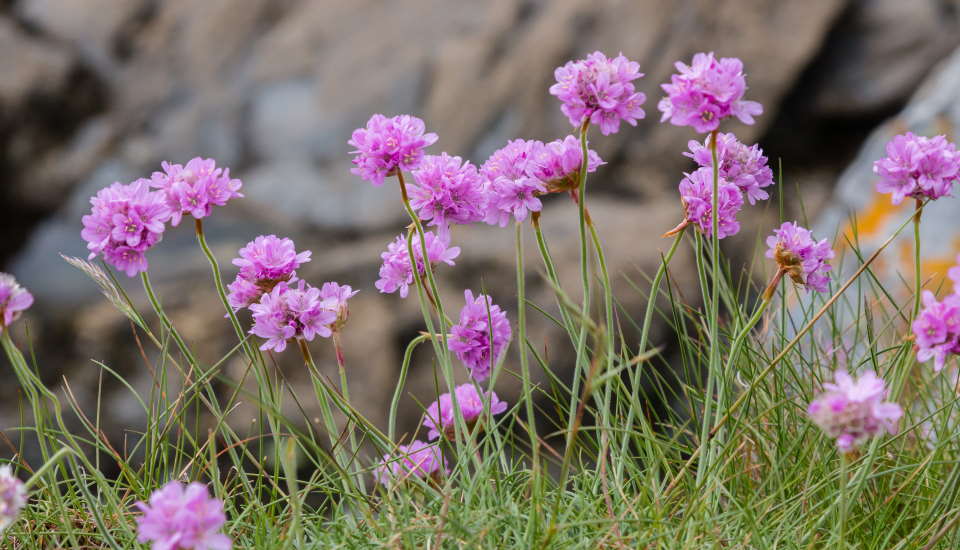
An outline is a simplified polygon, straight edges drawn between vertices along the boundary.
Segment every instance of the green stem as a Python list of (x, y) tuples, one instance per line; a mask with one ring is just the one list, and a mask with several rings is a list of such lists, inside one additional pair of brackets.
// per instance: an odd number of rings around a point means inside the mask
[(530, 522), (528, 542), (531, 548), (538, 536), (538, 522), (540, 506), (540, 493), (541, 483), (539, 478), (540, 470), (539, 444), (536, 427), (536, 420), (533, 401), (534, 398), (527, 353), (525, 280), (524, 257), (522, 234), (522, 223), (517, 221), (515, 227), (516, 271), (517, 279), (518, 311), (518, 350), (520, 358), (522, 382), (523, 386), (522, 391), (526, 406), (527, 426), (532, 452), (531, 460), (532, 464), (532, 497), (534, 511), (530, 516)]
[(28, 489), (36, 482), (51, 468), (57, 464), (60, 459), (65, 455), (70, 454), (77, 455), (76, 451), (70, 447), (62, 447), (39, 468), (32, 475), (24, 484), (25, 489)]
[(405, 386), (413, 351), (419, 344), (430, 338), (430, 334), (422, 334), (410, 341), (405, 351), (400, 374), (390, 404), (388, 420), (388, 437), (390, 441), (395, 441), (396, 429), (396, 418), (400, 397)]

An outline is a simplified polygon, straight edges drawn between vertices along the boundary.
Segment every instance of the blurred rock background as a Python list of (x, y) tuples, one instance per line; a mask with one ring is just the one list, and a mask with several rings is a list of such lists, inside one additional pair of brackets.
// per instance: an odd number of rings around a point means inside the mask
[[(374, 188), (349, 173), (348, 135), (374, 112), (416, 114), (441, 138), (434, 147), (479, 162), (513, 136), (549, 140), (573, 132), (548, 90), (556, 66), (597, 49), (638, 60), (646, 76), (637, 86), (647, 94), (647, 119), (608, 138), (593, 134), (592, 145), (610, 163), (591, 179), (590, 207), (604, 237), (619, 297), (627, 310), (636, 312), (644, 300), (624, 279), (639, 280), (654, 267), (665, 244), (658, 236), (681, 218), (675, 186), (689, 162), (682, 155), (691, 131), (658, 123), (659, 86), (673, 71), (673, 62), (704, 50), (745, 60), (750, 97), (767, 109), (754, 126), (726, 125), (746, 142), (759, 141), (774, 165), (782, 157), (788, 214), (815, 216), (828, 201), (837, 178), (873, 129), (900, 110), (926, 76), (960, 44), (960, 3), (956, 0), (418, 0), (414, 1), (334, 0), (0, 0), (0, 269), (13, 272), (38, 298), (17, 337), (29, 326), (44, 379), (60, 387), (65, 377), (83, 407), (92, 407), (102, 383), (101, 407), (110, 414), (105, 429), (116, 438), (142, 424), (144, 415), (120, 384), (105, 377), (91, 359), (104, 361), (142, 392), (149, 388), (149, 374), (135, 350), (128, 323), (106, 303), (86, 277), (63, 262), (58, 255), (86, 256), (78, 230), (90, 196), (103, 186), (149, 174), (164, 160), (183, 162), (196, 155), (214, 157), (244, 182), (245, 195), (208, 219), (208, 233), (228, 277), (235, 273), (228, 264), (238, 248), (262, 232), (288, 236), (315, 254), (300, 276), (314, 283), (333, 279), (358, 289), (345, 339), (351, 391), (360, 410), (382, 424), (406, 342), (423, 328), (416, 302), (375, 291), (379, 254), (405, 223), (395, 187)], [(213, 362), (232, 347), (232, 337), (188, 224), (170, 231), (150, 254), (151, 274), (175, 322), (203, 361)], [(486, 289), (510, 312), (515, 312), (512, 234), (498, 228), (470, 227), (453, 234), (463, 252), (456, 267), (442, 272), (445, 304), (454, 313), (462, 305), (462, 288)], [(548, 239), (573, 289), (577, 281), (575, 212), (566, 199), (549, 201), (543, 216)], [(748, 254), (777, 218), (776, 193), (768, 205), (744, 209), (745, 233), (724, 243), (732, 253)], [(532, 341), (548, 350), (559, 371), (570, 361), (561, 335), (533, 314)], [(14, 439), (17, 389), (12, 373), (0, 369), (0, 429)], [(425, 405), (435, 397), (433, 370), (427, 353), (417, 356), (407, 390)], [(306, 374), (293, 353), (277, 358), (286, 377), (309, 398)], [(548, 307), (553, 303), (535, 268), (540, 263), (530, 245), (530, 297)], [(325, 372), (333, 376), (336, 367), (327, 341), (312, 344)], [(404, 430), (415, 428), (420, 406), (408, 397), (401, 406)], [(678, 257), (671, 268), (681, 286), (691, 282), (689, 257)], [(497, 391), (510, 401), (516, 393), (509, 373)], [(225, 366), (227, 376), (239, 378), (244, 367), (238, 361)], [(137, 280), (126, 286), (143, 303)], [(241, 424), (251, 411), (240, 409), (233, 420)]]

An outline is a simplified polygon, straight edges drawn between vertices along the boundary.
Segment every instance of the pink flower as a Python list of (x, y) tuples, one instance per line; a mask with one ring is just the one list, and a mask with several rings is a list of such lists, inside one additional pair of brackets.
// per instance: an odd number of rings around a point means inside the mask
[(669, 120), (675, 126), (690, 126), (699, 133), (707, 133), (717, 129), (721, 120), (733, 115), (746, 124), (754, 124), (753, 116), (761, 114), (763, 109), (760, 103), (741, 99), (747, 87), (742, 62), (736, 58), (717, 58), (711, 53), (696, 53), (690, 66), (679, 61), (675, 65), (679, 73), (671, 76), (671, 83), (660, 86), (668, 94), (657, 105), (663, 114), (661, 122)]
[(838, 449), (842, 452), (849, 452), (869, 438), (886, 432), (892, 435), (897, 432), (899, 419), (902, 415), (902, 409), (896, 403), (883, 401), (887, 395), (884, 381), (872, 371), (866, 372), (856, 381), (842, 369), (835, 372), (835, 383), (824, 383), (825, 391), (808, 406), (808, 413), (813, 421), (830, 436), (835, 438)]
[(438, 481), (443, 474), (448, 473), (446, 463), (438, 446), (415, 440), (409, 445), (400, 445), (393, 455), (384, 455), (380, 463), (374, 470), (374, 478), (384, 486), (390, 486), (402, 482), (411, 477), (416, 477)]
[(336, 320), (332, 325), (332, 330), (336, 331), (344, 326), (349, 316), (349, 311), (347, 303), (349, 299), (360, 291), (353, 291), (349, 285), (341, 285), (335, 282), (325, 282), (320, 289), (320, 298), (324, 308), (336, 313)]
[(148, 504), (143, 502), (135, 503), (143, 514), (137, 518), (138, 528), (138, 543), (152, 542), (152, 550), (230, 550), (232, 543), (229, 537), (219, 532), (226, 520), (222, 501), (211, 497), (206, 486), (199, 483), (191, 483), (186, 486), (176, 481), (171, 481), (162, 488), (153, 492)]
[(922, 363), (934, 358), (934, 370), (938, 372), (943, 369), (947, 356), (960, 354), (960, 295), (954, 294), (948, 295), (942, 302), (937, 300), (931, 291), (923, 291), (922, 298), (924, 307), (912, 324), (913, 333), (915, 337), (917, 358)]
[(462, 162), (462, 158), (442, 153), (438, 155), (426, 155), (418, 167), (412, 171), (415, 182), (407, 186), (411, 204), (422, 220), (429, 220), (429, 225), (437, 227), (439, 236), (446, 238), (449, 234), (450, 223), (467, 224), (483, 220), (486, 209), (486, 198), (483, 192), (483, 184), (479, 172), (470, 162)]
[(172, 213), (163, 194), (150, 191), (150, 180), (141, 179), (126, 185), (116, 183), (99, 191), (90, 201), (92, 206), (91, 213), (82, 218), (83, 228), (81, 235), (90, 251), (89, 260), (101, 254), (108, 263), (132, 277), (148, 268), (145, 252), (161, 240), (166, 222), (170, 220)]
[(162, 163), (163, 172), (153, 172), (151, 185), (161, 190), (165, 194), (172, 213), (171, 224), (176, 227), (180, 222), (184, 214), (189, 214), (198, 220), (210, 216), (213, 206), (223, 206), (232, 198), (244, 197), (239, 191), (242, 186), (241, 180), (230, 178), (229, 168), (217, 168), (215, 160), (195, 157), (184, 166), (167, 162)]
[[(548, 192), (559, 192), (570, 191), (578, 187), (582, 156), (580, 142), (576, 137), (569, 135), (561, 140), (555, 140), (533, 150), (532, 165), (529, 170), (532, 177), (539, 181), (547, 188)], [(588, 149), (587, 172), (594, 172), (600, 165), (605, 164), (596, 152)]]
[(766, 253), (767, 258), (775, 259), (778, 265), (795, 283), (820, 292), (827, 292), (830, 278), (828, 272), (832, 269), (828, 261), (835, 256), (826, 238), (815, 242), (810, 231), (792, 222), (785, 222), (767, 240), (768, 249)]
[(355, 167), (350, 171), (377, 186), (382, 185), (384, 178), (395, 174), (397, 170), (412, 170), (419, 166), (424, 156), (424, 149), (437, 141), (437, 135), (433, 133), (425, 133), (425, 124), (421, 119), (408, 115), (401, 115), (389, 118), (381, 114), (375, 114), (369, 120), (365, 128), (356, 129), (348, 143), (356, 149), (350, 153), (356, 155), (352, 160)]
[(278, 238), (275, 234), (257, 237), (237, 252), (240, 257), (233, 259), (232, 264), (240, 268), (236, 280), (228, 286), (228, 299), (234, 310), (246, 307), (258, 301), (263, 294), (271, 291), (280, 281), (293, 282), (297, 279), (295, 270), (311, 259), (311, 251), (305, 251), (297, 254), (294, 242), (288, 238)]
[(13, 475), (10, 465), (4, 465), (0, 467), (0, 532), (7, 528), (10, 524), (14, 522), (18, 516), (20, 511), (27, 503), (27, 492), (24, 484), (20, 479)]
[(886, 146), (887, 157), (874, 162), (873, 170), (880, 178), (876, 187), (878, 192), (891, 194), (893, 204), (898, 204), (906, 197), (935, 199), (949, 194), (953, 185), (960, 179), (960, 156), (954, 144), (941, 135), (930, 138), (915, 135), (910, 132), (894, 137)]
[[(717, 156), (719, 164), (719, 175), (725, 181), (736, 184), (746, 194), (751, 206), (758, 200), (766, 200), (769, 194), (761, 189), (773, 184), (773, 174), (761, 149), (756, 145), (748, 147), (738, 141), (733, 133), (717, 133)], [(695, 140), (688, 141), (690, 152), (683, 155), (690, 157), (702, 167), (712, 168), (712, 154), (710, 148), (710, 136), (702, 144)]]
[(561, 109), (574, 127), (579, 127), (586, 118), (599, 126), (603, 135), (609, 135), (618, 132), (621, 120), (633, 126), (645, 116), (642, 106), (646, 99), (645, 94), (635, 91), (632, 81), (644, 76), (639, 70), (639, 64), (629, 60), (621, 54), (609, 60), (602, 52), (596, 51), (582, 60), (570, 61), (555, 70), (556, 83), (550, 87), (550, 93), (562, 101)]
[(485, 219), (486, 223), (503, 227), (512, 219), (521, 222), (525, 220), (529, 212), (540, 212), (543, 206), (538, 196), (547, 192), (545, 185), (533, 176), (534, 159), (544, 146), (542, 142), (516, 139), (511, 141), (504, 147), (494, 152), (481, 168), (480, 172), (484, 179), (483, 191), (486, 197), (487, 209)]
[[(380, 278), (375, 283), (376, 288), (382, 293), (391, 293), (399, 291), (401, 298), (406, 298), (408, 294), (410, 285), (414, 284), (414, 277), (409, 256), (405, 235), (399, 235), (381, 255), (383, 263), (379, 271)], [(427, 258), (431, 265), (436, 265), (442, 262), (451, 266), (455, 265), (454, 259), (460, 255), (460, 247), (450, 247), (447, 240), (439, 237), (431, 232), (425, 232), (424, 236), (427, 252)], [(419, 235), (414, 235), (412, 239), (412, 246), (418, 271), (421, 276), (426, 276), (425, 267)]]
[[(477, 390), (475, 384), (467, 383), (455, 387), (455, 392), (457, 403), (468, 428), (472, 428), (481, 418), (485, 410), (485, 405), (489, 404), (490, 414), (495, 415), (504, 412), (507, 408), (507, 404), (499, 399), (495, 392), (491, 391), (482, 396)], [(426, 409), (426, 415), (423, 422), (424, 426), (429, 429), (428, 439), (432, 440), (438, 438), (442, 434), (449, 438), (453, 438), (455, 431), (454, 425), (455, 421), (453, 402), (450, 393), (444, 393)]]
[(467, 367), (471, 372), (471, 376), (478, 382), (485, 380), (489, 377), (492, 366), (499, 360), (511, 338), (512, 334), (509, 322), (504, 311), (492, 302), (489, 296), (480, 294), (475, 297), (470, 289), (464, 290), (465, 304), (460, 313), (459, 322), (452, 326), (447, 342), (448, 347)]
[(326, 308), (320, 296), (320, 290), (310, 286), (301, 280), (296, 287), (292, 287), (286, 282), (280, 282), (270, 292), (263, 295), (259, 302), (249, 306), (253, 316), (254, 324), (249, 333), (268, 339), (259, 349), (283, 352), (289, 339), (301, 339), (312, 341), (316, 336), (329, 337), (333, 334), (331, 325), (337, 321), (337, 312)]
[(21, 316), (22, 312), (28, 309), (33, 303), (34, 299), (31, 293), (21, 286), (12, 275), (0, 272), (0, 332), (10, 325)]
[[(684, 178), (679, 185), (679, 189), (684, 207), (686, 221), (697, 226), (705, 236), (710, 237), (712, 233), (712, 224), (713, 173), (711, 168), (701, 168), (690, 174), (685, 174)], [(719, 224), (718, 235), (720, 239), (736, 234), (740, 227), (736, 217), (743, 204), (743, 199), (739, 189), (736, 185), (720, 179), (718, 183), (718, 220)]]

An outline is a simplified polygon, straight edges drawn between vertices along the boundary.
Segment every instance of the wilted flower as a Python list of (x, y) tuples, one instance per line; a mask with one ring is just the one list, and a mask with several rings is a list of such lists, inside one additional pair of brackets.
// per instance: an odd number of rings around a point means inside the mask
[[(733, 133), (717, 133), (717, 155), (719, 167), (719, 175), (723, 180), (737, 185), (746, 195), (751, 205), (758, 200), (766, 200), (769, 196), (762, 188), (773, 185), (773, 175), (767, 158), (757, 144), (749, 147), (739, 142)], [(702, 167), (712, 168), (712, 155), (710, 147), (710, 136), (702, 143), (695, 140), (688, 141), (690, 152), (683, 155), (690, 157)]]
[(934, 358), (934, 370), (938, 372), (943, 369), (946, 360), (949, 355), (960, 354), (960, 296), (953, 294), (949, 295), (942, 301), (937, 301), (932, 292), (923, 290), (922, 299), (924, 307), (912, 324), (912, 329), (915, 337), (917, 358), (922, 363)]
[(950, 193), (952, 187), (960, 178), (960, 156), (954, 144), (941, 135), (929, 138), (908, 133), (895, 136), (886, 146), (887, 157), (874, 162), (873, 171), (881, 178), (876, 187), (878, 192), (891, 194), (893, 204), (898, 204), (906, 197), (937, 199)]
[(331, 326), (332, 330), (337, 331), (347, 322), (349, 311), (347, 301), (360, 291), (353, 291), (350, 285), (341, 285), (335, 282), (325, 282), (320, 289), (320, 297), (323, 307), (336, 313), (337, 315), (336, 321)]
[(765, 256), (776, 261), (780, 269), (796, 283), (819, 292), (827, 292), (830, 278), (828, 272), (832, 269), (828, 261), (834, 257), (834, 252), (826, 238), (815, 242), (810, 231), (792, 222), (784, 222), (766, 241), (768, 248)]
[(486, 198), (483, 192), (483, 184), (478, 170), (469, 162), (465, 162), (459, 157), (442, 153), (438, 155), (426, 155), (418, 167), (413, 170), (414, 183), (408, 185), (408, 189), (411, 205), (422, 220), (429, 220), (429, 225), (436, 226), (441, 237), (448, 236), (450, 223), (467, 224), (483, 220), (486, 212)]
[(887, 432), (895, 435), (902, 410), (896, 403), (883, 401), (887, 395), (884, 381), (872, 371), (866, 372), (856, 381), (845, 370), (838, 370), (835, 374), (835, 383), (824, 383), (825, 391), (808, 406), (808, 413), (813, 421), (830, 436), (835, 438), (838, 449), (843, 452), (849, 452), (869, 438)]
[(138, 542), (152, 542), (152, 550), (229, 550), (232, 545), (230, 538), (219, 532), (226, 520), (222, 501), (211, 497), (206, 486), (195, 482), (185, 486), (177, 481), (171, 481), (161, 488), (153, 492), (148, 503), (140, 502), (135, 503), (143, 514), (137, 518), (138, 528)]
[(763, 109), (760, 103), (741, 99), (747, 87), (742, 61), (736, 58), (717, 58), (711, 53), (696, 53), (690, 66), (680, 62), (674, 63), (679, 73), (671, 76), (671, 83), (660, 86), (668, 94), (657, 104), (663, 115), (661, 121), (669, 120), (675, 126), (691, 126), (696, 132), (707, 133), (717, 129), (721, 120), (733, 115), (746, 124), (754, 124), (753, 116), (761, 114)]
[(0, 333), (6, 327), (10, 326), (14, 321), (20, 317), (21, 313), (30, 307), (33, 303), (34, 299), (31, 293), (21, 286), (12, 275), (0, 272)]
[(286, 282), (280, 282), (270, 292), (263, 295), (258, 303), (250, 305), (254, 323), (249, 333), (268, 339), (259, 349), (281, 352), (285, 349), (288, 340), (296, 338), (311, 341), (318, 335), (322, 337), (329, 337), (332, 333), (331, 325), (337, 321), (337, 312), (324, 307), (324, 303), (320, 296), (320, 290), (310, 286), (301, 280), (296, 287), (292, 287)]
[(195, 157), (184, 166), (165, 162), (161, 164), (163, 172), (154, 172), (151, 179), (151, 185), (158, 188), (165, 194), (172, 213), (171, 223), (174, 227), (179, 224), (184, 214), (189, 214), (198, 220), (210, 216), (213, 206), (225, 206), (228, 200), (244, 196), (239, 191), (242, 186), (241, 180), (230, 177), (229, 168), (218, 168), (214, 160)]
[[(455, 393), (458, 406), (468, 428), (472, 428), (481, 418), (485, 410), (485, 405), (489, 405), (490, 414), (495, 415), (504, 412), (507, 407), (507, 403), (500, 401), (496, 393), (491, 391), (482, 396), (473, 383), (467, 383), (455, 387)], [(422, 425), (429, 429), (428, 439), (436, 439), (442, 434), (449, 438), (453, 438), (455, 431), (455, 419), (453, 402), (450, 393), (444, 393), (426, 409), (426, 414)]]
[[(498, 361), (510, 340), (512, 335), (510, 325), (505, 312), (498, 306), (493, 303), (489, 296), (480, 294), (475, 297), (470, 289), (464, 290), (465, 304), (460, 313), (459, 322), (451, 327), (451, 332), (447, 341), (448, 346), (467, 367), (476, 381), (483, 381), (489, 377), (493, 363)], [(491, 334), (493, 348), (491, 353)]]
[[(529, 174), (544, 185), (548, 192), (564, 192), (576, 189), (579, 184), (579, 174), (583, 157), (579, 140), (575, 136), (569, 135), (564, 138), (553, 141), (536, 148)], [(605, 164), (594, 150), (588, 150), (587, 161), (587, 172), (594, 172), (600, 165)]]
[(21, 509), (26, 505), (27, 499), (27, 492), (24, 484), (20, 479), (13, 475), (10, 465), (4, 465), (0, 467), (0, 532), (10, 525), (18, 516)]
[[(383, 293), (392, 293), (398, 291), (402, 298), (407, 297), (410, 285), (414, 284), (414, 277), (409, 256), (406, 238), (400, 234), (381, 255), (383, 263), (379, 271), (380, 278), (375, 283), (376, 288)], [(455, 265), (454, 260), (460, 253), (460, 247), (450, 247), (448, 241), (430, 232), (424, 232), (424, 240), (426, 245), (428, 261), (433, 265), (440, 263)], [(421, 276), (425, 275), (425, 268), (419, 235), (413, 235), (412, 246), (418, 271)]]
[[(713, 176), (711, 168), (701, 168), (692, 173), (686, 174), (678, 186), (685, 212), (685, 220), (678, 228), (692, 223), (697, 226), (704, 235), (708, 237), (712, 236), (712, 224)], [(743, 204), (743, 199), (739, 189), (736, 185), (720, 179), (718, 183), (718, 238), (723, 238), (736, 234), (740, 227), (736, 217)]]
[(622, 120), (633, 126), (645, 116), (642, 106), (646, 99), (645, 94), (635, 91), (632, 81), (644, 76), (639, 70), (639, 64), (629, 60), (621, 54), (609, 60), (602, 52), (596, 51), (582, 60), (570, 61), (555, 70), (556, 83), (548, 90), (562, 102), (561, 109), (573, 126), (579, 127), (586, 118), (599, 126), (604, 136), (618, 132)]
[(437, 135), (433, 133), (425, 133), (425, 124), (421, 119), (408, 115), (401, 115), (388, 118), (381, 114), (375, 114), (369, 120), (365, 128), (356, 129), (348, 143), (357, 149), (350, 153), (356, 155), (352, 160), (355, 167), (350, 171), (377, 186), (382, 185), (384, 178), (395, 174), (397, 170), (411, 170), (419, 166), (424, 156), (424, 149), (437, 141)]
[(400, 445), (393, 455), (388, 454), (383, 456), (381, 461), (374, 471), (374, 478), (384, 486), (390, 486), (396, 483), (402, 482), (411, 477), (416, 477), (436, 481), (448, 471), (446, 463), (438, 446), (416, 440), (408, 445)]

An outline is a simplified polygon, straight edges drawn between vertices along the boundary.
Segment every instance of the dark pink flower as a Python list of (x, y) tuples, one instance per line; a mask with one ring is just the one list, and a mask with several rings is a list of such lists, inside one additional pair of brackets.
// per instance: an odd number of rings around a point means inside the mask
[[(713, 183), (712, 168), (701, 168), (690, 174), (685, 174), (684, 178), (679, 185), (681, 200), (684, 206), (686, 221), (695, 225), (707, 237), (711, 237), (713, 224), (712, 215)], [(725, 181), (721, 179), (718, 183), (719, 200), (718, 205), (718, 238), (723, 238), (736, 234), (740, 227), (736, 217), (743, 204), (743, 199), (739, 189), (736, 185)]]
[(473, 378), (478, 381), (486, 380), (490, 376), (491, 368), (501, 357), (512, 336), (510, 325), (505, 312), (498, 306), (493, 303), (489, 296), (480, 294), (475, 297), (470, 289), (464, 290), (465, 304), (460, 313), (459, 322), (451, 327), (451, 332), (448, 336), (447, 344), (450, 351), (454, 352), (470, 371)]
[(326, 308), (320, 296), (320, 290), (310, 286), (301, 280), (296, 287), (292, 287), (286, 282), (280, 282), (270, 292), (263, 295), (258, 303), (248, 306), (253, 314), (254, 325), (249, 332), (266, 339), (265, 343), (259, 349), (282, 352), (290, 339), (302, 339), (311, 342), (317, 335), (329, 338), (332, 334), (332, 325), (337, 321), (337, 312)]
[(542, 204), (538, 196), (547, 192), (546, 186), (534, 177), (534, 160), (544, 146), (542, 142), (516, 139), (511, 141), (504, 147), (494, 152), (481, 168), (480, 172), (484, 179), (484, 191), (487, 208), (485, 219), (486, 223), (503, 227), (512, 219), (520, 222), (524, 221), (530, 212), (539, 212), (542, 208)]
[[(399, 235), (388, 245), (388, 249), (380, 255), (384, 262), (379, 271), (380, 278), (375, 283), (376, 288), (383, 293), (391, 293), (399, 291), (401, 297), (406, 298), (409, 291), (409, 286), (414, 284), (414, 277), (408, 251), (405, 235)], [(431, 232), (425, 232), (424, 239), (427, 250), (427, 258), (431, 265), (436, 265), (442, 262), (448, 265), (455, 265), (454, 260), (460, 253), (460, 247), (450, 247), (447, 240), (439, 237)], [(419, 274), (425, 276), (425, 266), (419, 237), (414, 235), (412, 241), (414, 255)]]
[(874, 162), (873, 170), (880, 178), (876, 187), (878, 192), (891, 194), (893, 204), (898, 204), (907, 197), (935, 199), (950, 194), (953, 185), (960, 179), (960, 156), (954, 144), (941, 135), (930, 138), (915, 135), (910, 132), (894, 137), (886, 146), (887, 157)]
[[(548, 192), (564, 192), (576, 189), (579, 184), (579, 174), (583, 157), (579, 140), (571, 134), (564, 138), (556, 140), (534, 148), (533, 153), (532, 164), (529, 170), (530, 175), (544, 185)], [(605, 164), (596, 152), (588, 149), (587, 162), (587, 172), (594, 172), (600, 165)]]
[(644, 76), (639, 70), (639, 64), (629, 60), (621, 54), (609, 60), (602, 52), (596, 51), (582, 60), (570, 61), (555, 70), (556, 83), (551, 86), (549, 92), (562, 101), (561, 109), (574, 127), (579, 127), (586, 118), (599, 127), (604, 136), (618, 132), (621, 120), (633, 126), (645, 116), (642, 106), (646, 99), (645, 94), (635, 91), (633, 81)]
[(388, 118), (381, 114), (375, 114), (369, 120), (365, 128), (356, 129), (348, 143), (356, 149), (350, 153), (356, 156), (351, 160), (355, 166), (350, 171), (377, 186), (382, 185), (384, 178), (395, 174), (396, 170), (411, 170), (419, 166), (424, 156), (424, 149), (437, 141), (437, 135), (433, 133), (425, 133), (425, 124), (421, 119), (408, 115), (400, 115)]
[(292, 284), (296, 279), (296, 269), (311, 259), (311, 251), (297, 252), (293, 241), (288, 238), (280, 238), (274, 235), (266, 235), (257, 237), (237, 252), (240, 257), (233, 259), (232, 264), (240, 268), (236, 280), (228, 286), (228, 299), (234, 310), (246, 307), (258, 301), (263, 294), (270, 291), (280, 282), (285, 281)]
[(938, 301), (931, 291), (923, 291), (922, 298), (924, 307), (912, 324), (912, 330), (915, 337), (917, 361), (924, 362), (934, 359), (934, 370), (938, 372), (942, 370), (948, 357), (954, 355), (960, 354), (960, 295), (950, 294), (942, 301)]
[(0, 332), (10, 325), (21, 316), (22, 312), (29, 308), (33, 303), (34, 299), (31, 293), (21, 286), (18, 283), (14, 277), (6, 273), (0, 273)]
[(320, 289), (320, 297), (323, 307), (338, 314), (336, 320), (331, 326), (335, 332), (344, 326), (349, 316), (348, 300), (360, 291), (355, 291), (348, 285), (341, 285), (335, 282), (325, 282)]
[(448, 468), (440, 450), (439, 446), (416, 440), (407, 445), (399, 445), (395, 453), (384, 455), (379, 465), (374, 469), (374, 477), (381, 484), (388, 487), (402, 482), (412, 477), (438, 481), (443, 474), (448, 473)]
[[(482, 396), (472, 382), (456, 386), (455, 392), (457, 403), (467, 427), (471, 428), (480, 420), (487, 406), (489, 406), (490, 414), (495, 415), (504, 412), (507, 408), (507, 403), (500, 400), (495, 392), (491, 391)], [(450, 393), (444, 393), (427, 408), (423, 424), (429, 430), (428, 439), (432, 440), (437, 438), (442, 434), (449, 438), (453, 437), (455, 430), (454, 426), (455, 418), (453, 402)]]
[[(768, 199), (768, 193), (762, 189), (773, 184), (773, 175), (767, 158), (757, 144), (748, 147), (737, 140), (733, 133), (717, 133), (717, 154), (720, 177), (727, 182), (735, 184), (745, 193), (751, 205), (757, 201)], [(712, 155), (710, 147), (710, 136), (702, 143), (692, 139), (688, 144), (690, 152), (683, 155), (690, 157), (702, 167), (712, 168)]]
[(486, 198), (483, 192), (482, 180), (475, 166), (468, 162), (462, 162), (462, 158), (442, 153), (438, 155), (426, 155), (418, 167), (412, 171), (414, 182), (408, 185), (411, 206), (416, 210), (420, 218), (429, 221), (428, 225), (437, 227), (439, 236), (445, 238), (449, 236), (449, 224), (468, 224), (483, 220), (486, 210)]
[(691, 126), (696, 132), (707, 133), (717, 129), (721, 120), (733, 115), (746, 124), (754, 124), (753, 116), (761, 114), (763, 109), (760, 103), (741, 99), (747, 88), (742, 61), (736, 58), (717, 58), (711, 53), (696, 53), (690, 66), (679, 61), (675, 65), (679, 74), (672, 75), (670, 83), (661, 86), (667, 94), (657, 105), (663, 115), (661, 121), (668, 121), (677, 126)]
[(153, 172), (151, 185), (161, 190), (166, 196), (172, 212), (171, 225), (178, 226), (184, 214), (189, 214), (198, 220), (210, 216), (213, 206), (225, 206), (228, 200), (244, 196), (238, 191), (242, 186), (241, 180), (230, 178), (229, 168), (217, 168), (215, 160), (195, 157), (184, 166), (167, 162), (162, 163), (163, 172)]
[(810, 231), (792, 222), (784, 222), (766, 241), (768, 248), (766, 257), (775, 260), (780, 268), (796, 283), (819, 292), (826, 292), (828, 289), (830, 265), (828, 261), (834, 257), (834, 252), (825, 238), (819, 241), (814, 240)]

